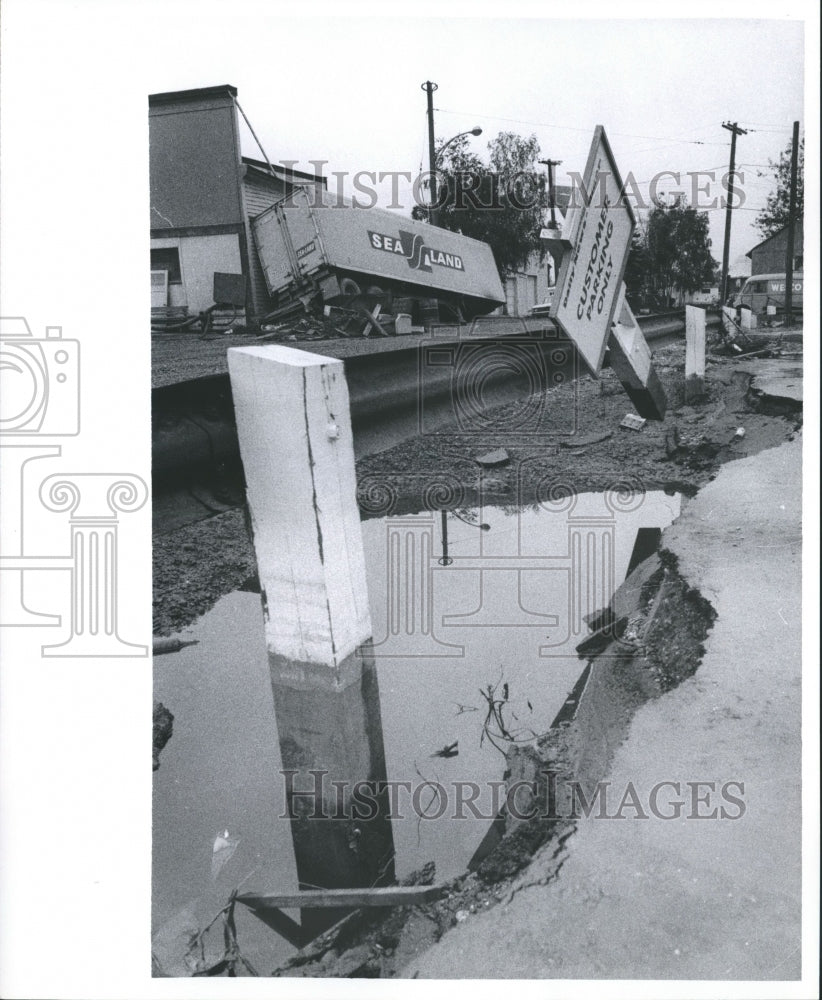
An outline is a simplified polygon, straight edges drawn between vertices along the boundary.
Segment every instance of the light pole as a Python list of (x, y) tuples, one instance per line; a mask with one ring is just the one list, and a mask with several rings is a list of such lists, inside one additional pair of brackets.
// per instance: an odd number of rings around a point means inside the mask
[(463, 137), (469, 135), (478, 136), (482, 134), (482, 128), (476, 125), (473, 129), (459, 133), (448, 140), (436, 151), (433, 161), (434, 165), (431, 172), (431, 206), (429, 212), (429, 216), (430, 222), (434, 225), (438, 225), (438, 217), (439, 209), (437, 205), (438, 196), (437, 189), (436, 171), (440, 162), (442, 156), (447, 147)]
[[(453, 558), (449, 556), (448, 549), (448, 538), (447, 517), (449, 510), (441, 509), (441, 526), (442, 556), (437, 560), (439, 565), (444, 566), (450, 566), (453, 562)], [(492, 527), (487, 523), (476, 523), (468, 520), (459, 514), (455, 509), (450, 512), (454, 517), (470, 526), (475, 527), (483, 531), (489, 531)]]
[(435, 150), (433, 94), (438, 88), (437, 84), (429, 80), (421, 84), (421, 89), (426, 92), (427, 102), (429, 161), (430, 191), (430, 199), (429, 220), (431, 224), (438, 225), (438, 212), (437, 205), (438, 197), (436, 173), (439, 160), (444, 150), (453, 142), (465, 135), (479, 136), (483, 131), (478, 125), (468, 132), (462, 132), (448, 140), (438, 151)]
[(445, 150), (453, 143), (462, 137), (470, 135), (477, 136), (481, 135), (483, 130), (480, 126), (476, 126), (470, 130), (459, 133), (443, 144), (436, 153), (435, 163), (438, 164)]
[[(421, 89), (427, 93), (427, 106), (428, 130), (430, 187), (432, 205), (436, 203), (437, 198), (436, 183), (436, 157), (434, 145), (434, 119), (433, 94), (438, 88), (437, 84), (429, 80), (421, 85)], [(429, 215), (430, 221), (435, 224), (436, 211), (432, 208)]]

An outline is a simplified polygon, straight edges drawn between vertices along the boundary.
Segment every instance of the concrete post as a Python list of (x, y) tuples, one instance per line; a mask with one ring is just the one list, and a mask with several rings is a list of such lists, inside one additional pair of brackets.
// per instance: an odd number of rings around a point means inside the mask
[[(391, 828), (384, 807), (385, 766), (376, 672), (371, 651), (371, 628), (356, 482), (348, 391), (341, 361), (278, 345), (229, 349), (228, 362), (262, 594), (266, 638), (285, 783), (300, 883), (336, 888), (370, 885), (393, 876)], [(356, 785), (367, 781), (380, 807), (371, 819), (362, 819), (354, 795)], [(318, 911), (321, 925), (337, 918), (335, 911)], [(314, 918), (306, 912), (303, 924)]]
[(686, 314), (686, 330), (685, 385), (686, 401), (689, 402), (703, 394), (704, 388), (705, 361), (706, 317), (704, 309), (691, 305), (687, 305), (685, 310)]
[(289, 664), (296, 681), (314, 674), (336, 687), (344, 683), (346, 663), (358, 646), (372, 637), (359, 514), (356, 502), (356, 481), (348, 394), (342, 362), (295, 349), (275, 345), (229, 349), (228, 358), (237, 427), (266, 614), (265, 629), (269, 652)]
[(626, 290), (623, 282), (618, 294), (612, 327), (608, 342), (610, 364), (640, 416), (649, 419), (660, 420), (664, 418), (667, 406), (665, 391), (653, 367), (650, 349), (626, 299)]

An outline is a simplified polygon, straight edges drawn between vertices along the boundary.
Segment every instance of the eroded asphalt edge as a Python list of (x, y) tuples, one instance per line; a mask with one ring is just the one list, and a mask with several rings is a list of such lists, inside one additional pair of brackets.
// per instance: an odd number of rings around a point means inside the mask
[[(718, 616), (707, 639), (705, 656), (697, 673), (674, 690), (640, 708), (607, 776), (618, 800), (630, 781), (644, 799), (658, 781), (681, 782), (687, 805), (680, 820), (636, 819), (629, 808), (624, 820), (582, 819), (570, 842), (559, 878), (540, 884), (557, 865), (551, 847), (539, 852), (514, 885), (508, 902), (465, 920), (400, 972), (401, 977), (474, 978), (524, 978), (795, 979), (800, 975), (801, 805), (801, 435), (796, 440), (727, 465), (688, 504), (680, 519), (664, 533), (662, 547), (676, 556), (682, 578), (711, 602)], [(744, 782), (745, 813), (738, 819), (693, 819), (686, 781)], [(715, 793), (705, 813), (721, 803)]]

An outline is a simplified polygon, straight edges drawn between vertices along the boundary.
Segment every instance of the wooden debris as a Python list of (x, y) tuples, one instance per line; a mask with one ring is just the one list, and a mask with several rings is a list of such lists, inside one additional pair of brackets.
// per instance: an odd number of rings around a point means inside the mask
[(411, 906), (435, 900), (442, 895), (443, 888), (439, 886), (418, 886), (392, 886), (386, 887), (325, 889), (275, 893), (250, 893), (238, 895), (237, 900), (253, 910), (300, 908), (349, 908)]
[(646, 419), (632, 413), (628, 413), (622, 420), (619, 426), (622, 428), (631, 429), (637, 431), (641, 430), (644, 426), (646, 422)]
[(574, 435), (564, 440), (560, 441), (560, 447), (569, 449), (576, 448), (586, 448), (591, 445), (607, 440), (613, 436), (612, 430), (607, 432), (584, 435)]

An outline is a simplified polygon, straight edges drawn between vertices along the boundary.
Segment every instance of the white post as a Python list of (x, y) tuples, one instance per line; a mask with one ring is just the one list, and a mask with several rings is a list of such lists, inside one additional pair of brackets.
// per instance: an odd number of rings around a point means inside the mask
[(686, 398), (688, 402), (702, 395), (704, 388), (705, 363), (706, 315), (704, 309), (690, 305), (686, 305), (686, 354), (685, 358)]
[[(266, 638), (287, 803), (300, 882), (334, 888), (373, 885), (393, 878), (393, 845), (385, 788), (386, 773), (377, 678), (371, 646), (371, 627), (359, 511), (348, 390), (341, 361), (278, 345), (229, 349), (228, 362), (263, 602)], [(369, 783), (379, 804), (378, 813), (366, 822), (359, 816), (354, 790), (361, 781)], [(303, 927), (317, 933), (339, 917), (339, 913), (303, 911)], [(330, 815), (346, 822), (326, 822)]]
[(294, 681), (325, 677), (334, 688), (346, 684), (345, 667), (355, 650), (372, 637), (359, 513), (356, 501), (356, 480), (348, 392), (341, 361), (282, 346), (232, 348), (227, 355), (265, 612), (265, 629), (269, 653), (287, 662)]

